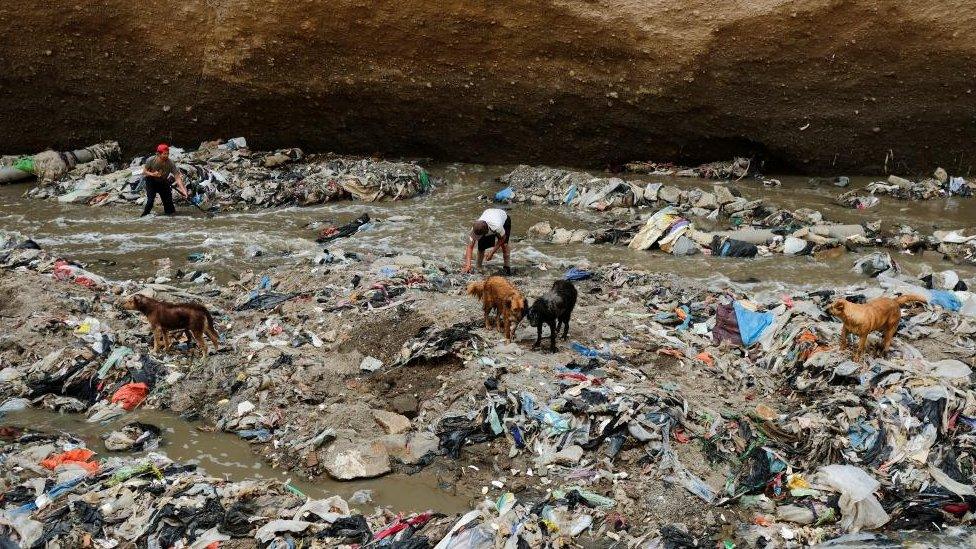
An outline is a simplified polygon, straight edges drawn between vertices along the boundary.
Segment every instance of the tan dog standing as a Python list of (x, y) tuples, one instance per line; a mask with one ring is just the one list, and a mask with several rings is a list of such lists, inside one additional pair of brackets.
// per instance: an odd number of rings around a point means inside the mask
[(203, 334), (210, 338), (216, 348), (219, 348), (219, 336), (214, 328), (214, 321), (208, 310), (202, 305), (195, 303), (168, 303), (138, 294), (125, 298), (122, 305), (123, 309), (140, 311), (146, 316), (153, 332), (153, 351), (168, 350), (170, 343), (169, 331), (182, 330), (191, 333), (204, 358), (208, 355), (208, 348)]
[(854, 355), (854, 360), (859, 361), (864, 352), (868, 337), (871, 332), (878, 331), (883, 332), (882, 355), (887, 351), (897, 330), (901, 315), (900, 306), (909, 303), (917, 302), (926, 303), (926, 299), (917, 295), (908, 294), (893, 298), (881, 297), (870, 300), (863, 304), (856, 304), (842, 299), (834, 301), (825, 309), (828, 313), (841, 319), (843, 323), (841, 334), (841, 349), (847, 349), (849, 333), (857, 335), (860, 339), (857, 350)]
[(467, 293), (477, 297), (482, 301), (486, 329), (492, 329), (491, 313), (494, 312), (498, 322), (496, 327), (501, 328), (507, 339), (511, 341), (514, 335), (514, 329), (523, 318), (526, 306), (524, 297), (508, 280), (501, 276), (492, 276), (481, 282), (472, 282), (467, 287)]

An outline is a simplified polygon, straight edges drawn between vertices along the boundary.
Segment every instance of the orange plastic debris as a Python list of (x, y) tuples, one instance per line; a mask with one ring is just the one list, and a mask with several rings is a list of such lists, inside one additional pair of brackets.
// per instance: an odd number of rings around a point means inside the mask
[(97, 462), (89, 461), (95, 454), (91, 450), (83, 448), (78, 448), (58, 454), (53, 454), (40, 462), (40, 465), (48, 469), (54, 469), (58, 466), (66, 463), (77, 464), (84, 468), (89, 473), (94, 473), (98, 471), (99, 465)]
[(113, 403), (121, 402), (123, 407), (126, 411), (130, 411), (142, 402), (146, 397), (148, 393), (148, 386), (144, 383), (129, 383), (118, 389), (112, 396), (111, 401)]
[(709, 366), (714, 366), (714, 359), (708, 352), (704, 352), (699, 353), (695, 358), (699, 360)]

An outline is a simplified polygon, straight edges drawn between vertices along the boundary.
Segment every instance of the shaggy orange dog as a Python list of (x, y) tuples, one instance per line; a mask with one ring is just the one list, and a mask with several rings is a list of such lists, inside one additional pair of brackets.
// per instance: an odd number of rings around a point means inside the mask
[(522, 319), (525, 311), (525, 300), (521, 293), (506, 279), (500, 276), (492, 276), (481, 282), (472, 282), (467, 287), (467, 293), (477, 297), (482, 301), (486, 328), (492, 328), (491, 314), (494, 310), (497, 320), (497, 327), (501, 328), (507, 339), (511, 341), (513, 337), (515, 328)]
[(927, 303), (926, 299), (918, 295), (906, 294), (893, 299), (884, 297), (877, 298), (870, 300), (864, 304), (856, 304), (842, 299), (835, 301), (825, 309), (830, 314), (840, 318), (843, 323), (841, 334), (841, 349), (846, 349), (848, 344), (848, 334), (852, 333), (860, 337), (859, 344), (854, 356), (855, 361), (860, 360), (866, 346), (868, 336), (871, 332), (878, 331), (883, 332), (882, 355), (887, 351), (893, 337), (896, 333), (901, 316), (900, 306), (909, 303), (916, 302)]

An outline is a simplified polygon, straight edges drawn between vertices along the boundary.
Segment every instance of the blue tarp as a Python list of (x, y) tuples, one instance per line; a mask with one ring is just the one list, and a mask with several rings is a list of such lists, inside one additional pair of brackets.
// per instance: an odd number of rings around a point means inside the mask
[(568, 190), (564, 198), (564, 204), (568, 204), (574, 200), (578, 196), (578, 191), (576, 185), (572, 185)]
[(514, 190), (510, 187), (501, 190), (497, 192), (494, 198), (495, 202), (501, 202), (509, 200), (514, 196)]
[(593, 276), (592, 272), (580, 269), (573, 267), (568, 270), (564, 275), (564, 279), (570, 281), (577, 281), (589, 279)]
[(930, 295), (929, 301), (931, 304), (939, 306), (947, 310), (954, 312), (961, 310), (962, 304), (959, 298), (951, 291), (933, 289), (929, 291)]
[(764, 331), (774, 323), (774, 316), (771, 312), (760, 313), (751, 311), (742, 306), (739, 302), (735, 302), (733, 305), (740, 334), (742, 341), (745, 346), (750, 346), (760, 339)]

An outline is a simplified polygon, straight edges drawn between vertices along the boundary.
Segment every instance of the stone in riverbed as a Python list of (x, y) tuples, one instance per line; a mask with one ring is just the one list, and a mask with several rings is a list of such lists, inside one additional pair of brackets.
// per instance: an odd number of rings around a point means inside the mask
[(373, 416), (376, 422), (389, 434), (396, 434), (403, 433), (409, 430), (411, 426), (410, 420), (406, 417), (397, 413), (384, 410), (373, 410)]
[(383, 475), (391, 471), (389, 456), (385, 445), (381, 442), (358, 443), (354, 442), (343, 442), (334, 444), (327, 449), (323, 460), (326, 470), (331, 477), (337, 480), (351, 480), (361, 478), (371, 478)]
[(402, 393), (392, 398), (389, 402), (389, 407), (395, 412), (409, 418), (415, 416), (419, 409), (419, 400), (413, 395), (405, 393)]

